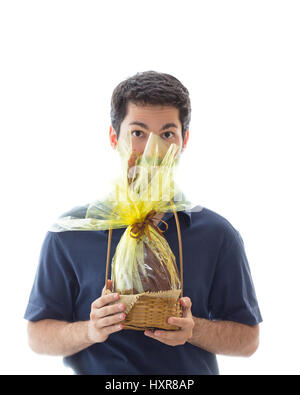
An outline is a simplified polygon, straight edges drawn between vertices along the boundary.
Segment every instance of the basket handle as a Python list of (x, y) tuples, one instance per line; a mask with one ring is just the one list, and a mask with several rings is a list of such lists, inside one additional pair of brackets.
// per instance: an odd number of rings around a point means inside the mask
[[(175, 218), (177, 230), (178, 238), (179, 250), (180, 270), (181, 293), (181, 297), (183, 297), (183, 262), (182, 243), (180, 225), (177, 213), (175, 209), (174, 210), (174, 205), (172, 199), (170, 201)], [(110, 260), (111, 242), (112, 232), (112, 228), (109, 229), (108, 240), (107, 256), (106, 265), (105, 288), (106, 287), (107, 289), (109, 265)]]

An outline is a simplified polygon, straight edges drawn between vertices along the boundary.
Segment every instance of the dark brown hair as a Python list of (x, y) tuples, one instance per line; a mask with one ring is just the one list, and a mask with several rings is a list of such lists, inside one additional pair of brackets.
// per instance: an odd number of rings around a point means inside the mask
[(171, 75), (154, 71), (147, 71), (143, 72), (139, 72), (133, 76), (123, 81), (117, 85), (112, 94), (111, 103), (111, 123), (119, 138), (120, 126), (126, 115), (127, 109), (127, 103), (131, 102), (137, 105), (169, 105), (179, 109), (179, 117), (182, 127), (182, 135), (183, 140), (188, 129), (191, 117), (191, 105), (188, 91), (179, 80)]

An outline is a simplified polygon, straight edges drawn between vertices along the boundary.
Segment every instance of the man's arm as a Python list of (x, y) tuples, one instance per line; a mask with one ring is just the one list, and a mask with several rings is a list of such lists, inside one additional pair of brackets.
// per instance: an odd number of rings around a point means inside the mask
[(257, 350), (259, 343), (259, 325), (252, 326), (230, 321), (211, 321), (206, 319), (198, 318), (193, 316), (193, 318), (195, 325), (193, 329), (193, 334), (191, 338), (186, 341), (211, 353), (232, 356), (240, 356), (249, 357)]
[(92, 345), (93, 343), (88, 336), (88, 325), (89, 321), (85, 321), (70, 323), (52, 319), (44, 319), (36, 322), (29, 321), (27, 326), (29, 343), (31, 349), (37, 353), (42, 354), (68, 356), (74, 354)]
[[(126, 316), (124, 312), (125, 308), (124, 303), (111, 305), (111, 303), (119, 299), (119, 294), (115, 293), (105, 294), (105, 286), (102, 291), (102, 296), (95, 300), (91, 305), (90, 320), (86, 321), (80, 321), (72, 323), (53, 319), (45, 319), (35, 322), (28, 321), (28, 334), (29, 344), (32, 350), (38, 353), (52, 355), (56, 355), (67, 356), (72, 355), (94, 344), (106, 341), (110, 334), (119, 331), (123, 329), (122, 323)], [(108, 285), (111, 286), (111, 280), (108, 280)]]

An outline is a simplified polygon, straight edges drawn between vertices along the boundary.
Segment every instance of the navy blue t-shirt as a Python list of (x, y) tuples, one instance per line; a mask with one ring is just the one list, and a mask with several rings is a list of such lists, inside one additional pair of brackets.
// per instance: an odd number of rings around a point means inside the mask
[[(192, 316), (213, 320), (228, 320), (250, 325), (255, 325), (262, 321), (241, 234), (224, 217), (205, 207), (198, 206), (192, 210), (178, 212), (182, 236), (183, 256), (183, 294), (192, 300)], [(38, 268), (24, 318), (31, 321), (46, 319), (56, 319), (70, 322), (89, 320), (91, 302), (100, 297), (105, 281), (106, 260), (108, 236), (108, 230), (102, 231), (81, 231), (47, 232), (41, 250)], [(219, 374), (217, 360), (215, 355), (187, 342), (183, 345), (173, 346), (166, 345), (154, 339), (145, 336), (143, 331), (123, 330), (112, 334), (104, 343), (97, 343), (73, 355), (64, 358), (64, 363), (72, 368), (76, 374), (138, 374), (184, 375)], [(173, 213), (166, 213), (162, 219), (168, 223), (168, 229), (164, 234), (175, 256), (179, 271), (178, 239), (175, 219)], [(112, 230), (111, 259), (125, 228)], [(87, 206), (77, 207), (65, 214), (84, 219)], [(164, 224), (160, 222), (160, 227), (164, 230)]]

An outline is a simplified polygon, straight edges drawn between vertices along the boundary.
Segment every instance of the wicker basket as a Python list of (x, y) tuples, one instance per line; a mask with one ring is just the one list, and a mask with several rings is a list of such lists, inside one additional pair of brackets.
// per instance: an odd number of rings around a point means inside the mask
[[(176, 222), (179, 247), (180, 269), (180, 280), (181, 286), (180, 290), (153, 292), (148, 292), (132, 295), (124, 295), (120, 294), (120, 300), (112, 303), (113, 304), (123, 302), (126, 307), (125, 311), (126, 317), (122, 323), (124, 329), (139, 330), (153, 329), (156, 328), (168, 330), (179, 330), (179, 327), (167, 323), (167, 319), (172, 316), (175, 317), (182, 317), (182, 307), (180, 303), (179, 298), (183, 296), (183, 267), (182, 246), (180, 226), (177, 213), (171, 200), (171, 204)], [(107, 290), (109, 263), (111, 244), (112, 228), (109, 228), (107, 256), (105, 285)], [(106, 290), (107, 294), (112, 291)]]

